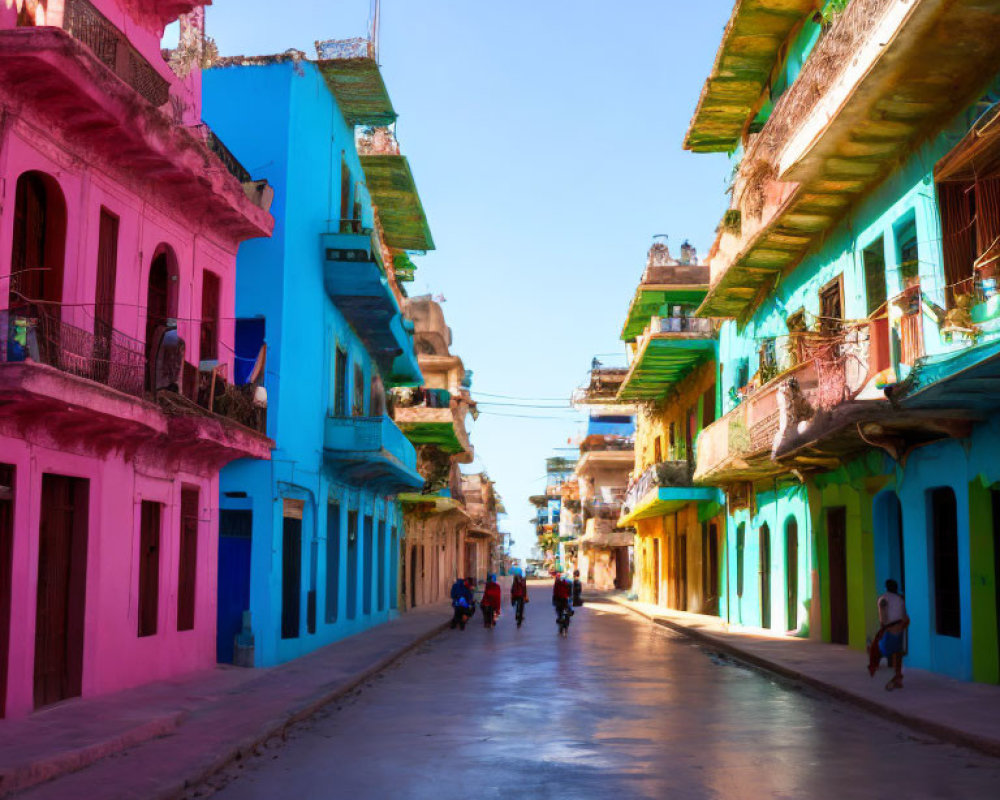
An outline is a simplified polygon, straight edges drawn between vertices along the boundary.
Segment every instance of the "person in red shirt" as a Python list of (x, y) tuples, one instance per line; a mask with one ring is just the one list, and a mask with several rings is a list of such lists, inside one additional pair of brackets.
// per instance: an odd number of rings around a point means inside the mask
[(515, 616), (517, 623), (517, 627), (520, 627), (523, 621), (524, 611), (524, 605), (529, 602), (526, 579), (517, 570), (513, 577), (510, 593), (511, 597), (511, 603), (515, 610)]
[(481, 601), (481, 606), (485, 628), (493, 628), (495, 624), (495, 618), (500, 609), (502, 601), (500, 585), (496, 581), (496, 575), (490, 574), (485, 585), (483, 597)]
[(570, 600), (572, 593), (572, 585), (569, 580), (561, 576), (557, 576), (553, 586), (553, 604), (556, 610), (557, 619), (562, 610), (567, 609), (571, 615), (573, 610), (569, 607)]

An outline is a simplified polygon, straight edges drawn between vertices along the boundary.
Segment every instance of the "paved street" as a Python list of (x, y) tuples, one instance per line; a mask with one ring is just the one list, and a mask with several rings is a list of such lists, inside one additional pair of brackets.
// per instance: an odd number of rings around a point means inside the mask
[(594, 603), (575, 615), (569, 639), (558, 640), (545, 588), (538, 587), (524, 629), (516, 630), (509, 612), (492, 633), (475, 624), (464, 632), (445, 632), (354, 694), (296, 729), (287, 741), (262, 749), (260, 756), (232, 767), (188, 796), (218, 800), (365, 798), (523, 797), (528, 798), (993, 798), (1000, 781), (1000, 761), (931, 740), (837, 702), (778, 683), (761, 674), (711, 654), (608, 603)]

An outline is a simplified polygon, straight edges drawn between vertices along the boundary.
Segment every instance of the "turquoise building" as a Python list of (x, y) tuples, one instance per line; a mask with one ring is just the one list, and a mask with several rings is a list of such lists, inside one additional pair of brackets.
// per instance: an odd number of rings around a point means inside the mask
[[(738, 3), (687, 135), (686, 148), (702, 152), (728, 152), (734, 163), (732, 199), (712, 253), (712, 286), (698, 314), (721, 319), (719, 377), (724, 415), (699, 437), (696, 479), (727, 490), (728, 617), (741, 624), (787, 630), (862, 650), (879, 627), (875, 600), (889, 577), (900, 582), (910, 617), (907, 663), (966, 680), (1000, 683), (1000, 430), (995, 419), (1000, 399), (1000, 123), (1000, 8), (887, 0), (830, 1), (818, 16), (813, 1), (790, 2), (779, 12), (760, 1)], [(791, 620), (792, 596), (804, 618)], [(744, 46), (756, 42), (750, 59)]]
[(225, 60), (204, 74), (204, 115), (243, 162), (252, 164), (273, 188), (274, 236), (240, 249), (237, 272), (237, 359), (248, 372), (262, 342), (266, 344), (267, 433), (276, 444), (266, 468), (248, 460), (235, 462), (222, 473), (219, 563), (218, 660), (245, 662), (252, 641), (255, 666), (275, 665), (392, 618), (398, 613), (399, 557), (404, 529), (396, 494), (423, 488), (414, 448), (386, 412), (386, 389), (422, 383), (413, 347), (412, 328), (402, 317), (399, 277), (412, 278), (406, 251), (433, 247), (409, 169), (388, 127), (396, 118), (370, 48), (357, 52), (337, 43), (326, 43), (314, 62), (294, 50), (280, 56)]

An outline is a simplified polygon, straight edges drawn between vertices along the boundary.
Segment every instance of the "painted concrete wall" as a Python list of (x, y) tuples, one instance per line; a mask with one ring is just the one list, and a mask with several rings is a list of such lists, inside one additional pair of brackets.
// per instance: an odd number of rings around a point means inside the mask
[[(399, 534), (395, 551), (387, 544), (384, 571), (399, 580), (399, 550), (404, 532), (402, 517), (393, 499), (347, 483), (323, 461), (324, 418), (334, 409), (334, 355), (338, 346), (348, 352), (348, 398), (353, 397), (354, 365), (362, 366), (366, 413), (372, 408), (368, 388), (375, 368), (367, 351), (328, 296), (323, 283), (320, 236), (345, 215), (339, 207), (341, 156), (345, 157), (355, 189), (363, 205), (363, 225), (372, 225), (372, 212), (352, 133), (314, 64), (286, 62), (259, 66), (212, 69), (205, 74), (205, 116), (243, 162), (252, 165), (275, 187), (275, 233), (271, 240), (250, 243), (240, 251), (238, 275), (238, 316), (265, 318), (268, 348), (268, 433), (277, 442), (273, 466), (239, 462), (223, 472), (222, 491), (246, 491), (248, 500), (222, 498), (225, 508), (253, 508), (253, 542), (250, 609), (256, 640), (256, 665), (263, 666), (283, 662), (390, 618), (396, 611), (397, 587), (371, 585), (370, 613), (365, 610), (363, 548), (358, 544), (357, 614), (348, 618), (348, 511), (359, 512), (359, 538), (367, 515)], [(281, 639), (282, 507), (284, 498), (305, 500), (301, 559), (301, 629), (298, 638)], [(316, 586), (317, 630), (312, 634), (306, 628), (306, 596)], [(340, 517), (340, 540), (334, 541), (327, 529), (328, 504), (336, 502)], [(326, 575), (328, 547), (339, 547), (339, 575)], [(325, 619), (326, 595), (338, 592), (338, 618)], [(247, 119), (247, 109), (253, 109), (253, 122)]]

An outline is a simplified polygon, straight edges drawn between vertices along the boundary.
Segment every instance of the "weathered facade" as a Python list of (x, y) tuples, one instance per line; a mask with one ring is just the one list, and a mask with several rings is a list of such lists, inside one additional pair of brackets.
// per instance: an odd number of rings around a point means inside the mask
[(622, 333), (631, 363), (617, 394), (618, 401), (635, 403), (638, 409), (633, 468), (618, 525), (635, 527), (635, 590), (640, 600), (674, 609), (704, 613), (718, 613), (722, 581), (721, 558), (723, 529), (718, 490), (693, 484), (695, 442), (700, 431), (713, 421), (717, 404), (715, 371), (716, 337), (712, 322), (693, 316), (707, 289), (709, 267), (698, 263), (694, 250), (685, 242), (680, 259), (674, 259), (665, 244), (657, 243), (649, 251), (646, 269), (632, 301)]
[[(235, 255), (241, 242), (271, 233), (267, 186), (252, 179), (201, 119), (199, 54), (202, 13), (200, 2), (69, 1), (0, 4), (0, 184), (5, 196), (0, 211), (0, 567), (0, 717), (18, 717), (69, 697), (97, 695), (213, 666), (214, 652), (219, 469), (234, 458), (268, 459), (271, 444), (262, 431), (263, 396), (234, 358)], [(159, 49), (163, 27), (181, 16), (191, 58), (166, 59)]]
[(480, 576), (478, 554), (469, 555), (469, 544), (477, 535), (468, 533), (475, 523), (466, 509), (460, 465), (471, 463), (474, 457), (465, 422), (476, 407), (470, 395), (471, 373), (466, 372), (461, 358), (451, 352), (452, 336), (440, 305), (429, 296), (408, 298), (405, 305), (407, 319), (413, 324), (415, 346), (423, 380), (421, 387), (394, 390), (392, 403), (394, 419), (417, 450), (418, 469), (425, 481), (422, 491), (401, 495), (405, 528), (401, 601), (404, 609), (446, 600), (452, 582), (458, 577)]
[[(780, 31), (773, 26), (778, 12), (762, 2), (738, 3), (686, 140), (690, 149), (731, 151), (736, 164), (732, 206), (721, 226), (709, 292), (699, 313), (724, 319), (719, 347), (722, 417), (699, 438), (696, 480), (725, 488), (729, 497), (729, 617), (775, 629), (808, 630), (810, 637), (863, 648), (877, 626), (875, 600), (886, 577), (901, 583), (912, 622), (908, 635), (909, 663), (964, 679), (1000, 682), (996, 552), (1000, 545), (996, 458), (996, 381), (1000, 373), (996, 267), (1000, 217), (1000, 141), (993, 132), (1000, 65), (1000, 4), (917, 0), (855, 0), (826, 6), (818, 22), (812, 2), (782, 10)], [(765, 33), (752, 70), (739, 57), (741, 37)], [(741, 580), (748, 568), (760, 581)]]

